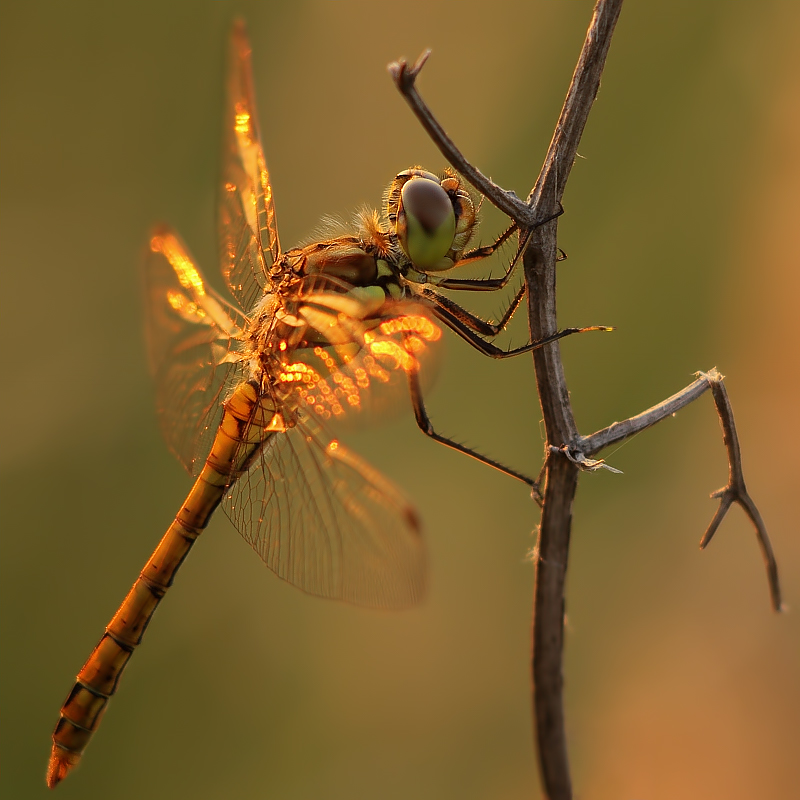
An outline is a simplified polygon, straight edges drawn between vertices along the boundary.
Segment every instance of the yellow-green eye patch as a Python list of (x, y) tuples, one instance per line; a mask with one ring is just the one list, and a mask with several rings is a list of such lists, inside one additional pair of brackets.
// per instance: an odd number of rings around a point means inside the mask
[(398, 238), (405, 253), (416, 267), (422, 270), (427, 270), (448, 268), (452, 263), (442, 261), (453, 245), (456, 226), (456, 220), (451, 199), (438, 182), (419, 177), (407, 181), (401, 191), (398, 213), (397, 230)]

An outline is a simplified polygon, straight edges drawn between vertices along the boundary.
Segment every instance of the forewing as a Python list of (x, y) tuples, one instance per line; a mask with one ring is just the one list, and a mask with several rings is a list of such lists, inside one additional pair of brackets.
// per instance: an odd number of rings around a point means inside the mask
[(431, 355), (441, 337), (441, 331), (429, 317), (427, 309), (411, 301), (388, 302), (380, 287), (351, 288), (325, 275), (307, 276), (298, 292), (297, 315), (312, 332), (318, 345), (296, 350), (288, 370), (303, 373), (304, 382), (298, 381), (296, 391), (298, 405), (304, 405), (322, 419), (353, 417), (350, 412), (368, 412), (368, 418), (383, 414), (400, 400), (408, 401), (407, 374), (419, 372), (424, 361), (427, 369), (433, 366)]
[(223, 507), (236, 527), (264, 561), (280, 577), (310, 594), (372, 607), (403, 608), (419, 602), (425, 589), (425, 554), (416, 512), (394, 485), (340, 443), (324, 438), (319, 428), (298, 411), (295, 426), (273, 436), (249, 471), (240, 477), (223, 500)]
[(222, 170), (219, 204), (219, 236), (221, 269), (229, 289), (245, 311), (250, 311), (254, 302), (269, 284), (269, 270), (278, 258), (280, 251), (270, 180), (260, 140), (250, 61), (251, 50), (243, 22), (236, 22), (231, 37), (224, 115)]
[(243, 318), (209, 287), (180, 238), (168, 228), (163, 227), (153, 231), (145, 260), (144, 272), (147, 348), (151, 371), (156, 381), (158, 417), (162, 433), (171, 449), (191, 473), (203, 466), (205, 443), (214, 434), (221, 410), (220, 395), (228, 384), (239, 379), (240, 368), (237, 359), (236, 347)]

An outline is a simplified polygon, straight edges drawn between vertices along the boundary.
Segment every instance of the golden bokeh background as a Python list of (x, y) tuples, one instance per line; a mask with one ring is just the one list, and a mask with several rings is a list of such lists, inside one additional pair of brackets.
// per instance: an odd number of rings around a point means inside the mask
[[(82, 3), (4, 4), (0, 21), (4, 373), (2, 453), (2, 797), (45, 798), (44, 771), (59, 706), (80, 667), (190, 486), (158, 437), (142, 341), (137, 267), (149, 225), (161, 220), (177, 226), (208, 273), (215, 263), (214, 207), (220, 128), (223, 54), (232, 17), (245, 17), (253, 43), (256, 88), (284, 246), (303, 240), (326, 213), (347, 216), (362, 203), (375, 203), (393, 174), (417, 162), (438, 170), (443, 162), (391, 85), (385, 63), (434, 48), (419, 88), (467, 156), (502, 185), (526, 194), (540, 165), (590, 17), (591, 2), (332, 3), (197, 2)], [(728, 378), (750, 489), (774, 537), (789, 614), (773, 615), (755, 539), (742, 513), (735, 508), (705, 554), (696, 545), (716, 506), (707, 496), (726, 481), (725, 455), (711, 399), (705, 398), (607, 457), (624, 475), (585, 475), (579, 487), (569, 576), (566, 698), (575, 786), (580, 798), (790, 800), (800, 785), (800, 547), (797, 501), (800, 258), (796, 241), (800, 152), (799, 6), (777, 0), (699, 4), (627, 3), (567, 193), (559, 240), (570, 257), (559, 270), (561, 324), (614, 324), (618, 332), (570, 339), (562, 347), (579, 425), (585, 433), (638, 412), (691, 382), (693, 371), (717, 366)], [(424, 520), (430, 558), (430, 595), (419, 609), (391, 615), (314, 600), (273, 578), (220, 514), (204, 536), (156, 619), (80, 769), (58, 788), (59, 798), (515, 798), (539, 796), (530, 720), (529, 658), (532, 535), (538, 512), (521, 485), (424, 439), (409, 414), (351, 437), (351, 444), (412, 495)], [(492, 364), (450, 337), (429, 410), (440, 429), (529, 473), (539, 470), (542, 444), (530, 357)], [(502, 229), (502, 218), (489, 213), (483, 240)]]

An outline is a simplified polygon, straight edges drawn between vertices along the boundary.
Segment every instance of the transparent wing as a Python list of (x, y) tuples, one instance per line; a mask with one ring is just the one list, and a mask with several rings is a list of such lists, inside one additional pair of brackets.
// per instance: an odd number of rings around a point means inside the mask
[(231, 487), (222, 504), (234, 525), (272, 571), (285, 580), (311, 594), (373, 607), (400, 608), (418, 603), (425, 591), (425, 553), (416, 512), (394, 485), (336, 440), (328, 441), (305, 414), (299, 411), (293, 427), (274, 436), (266, 445), (258, 461)]
[(250, 62), (251, 49), (243, 23), (239, 21), (234, 26), (231, 37), (224, 116), (222, 171), (219, 202), (219, 241), (221, 270), (230, 291), (245, 311), (250, 311), (254, 302), (269, 284), (269, 272), (280, 252), (270, 180), (260, 141)]
[(291, 362), (286, 368), (298, 382), (295, 389), (297, 405), (304, 406), (323, 420), (354, 418), (352, 412), (358, 412), (370, 420), (408, 401), (407, 373), (420, 371), (420, 364), (424, 362), (426, 372), (432, 372), (434, 345), (441, 339), (441, 330), (429, 319), (429, 310), (412, 301), (387, 302), (383, 290), (376, 287), (354, 288), (328, 276), (318, 274), (305, 277), (297, 293), (297, 316), (310, 332), (311, 343), (291, 353)]
[(233, 523), (262, 559), (279, 576), (309, 593), (369, 606), (402, 607), (418, 602), (424, 590), (425, 561), (416, 512), (395, 486), (338, 441), (323, 434), (323, 421), (340, 419), (361, 410), (376, 390), (404, 385), (406, 372), (418, 369), (420, 352), (440, 337), (440, 330), (409, 303), (389, 308), (326, 276), (316, 275), (305, 279), (297, 289), (293, 313), (282, 318), (302, 333), (302, 346), (276, 350), (279, 360), (271, 370), (269, 407), (280, 408), (286, 430), (272, 434), (249, 468), (230, 488), (223, 504)]
[(241, 370), (237, 358), (237, 348), (243, 317), (208, 286), (181, 239), (165, 226), (153, 231), (145, 260), (144, 271), (147, 348), (151, 371), (156, 381), (158, 419), (163, 435), (171, 449), (191, 473), (201, 468), (221, 413), (221, 396), (227, 385), (241, 381)]

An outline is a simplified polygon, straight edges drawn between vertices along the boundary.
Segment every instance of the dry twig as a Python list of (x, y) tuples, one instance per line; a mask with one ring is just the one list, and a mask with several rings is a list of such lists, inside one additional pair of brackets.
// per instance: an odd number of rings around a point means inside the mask
[[(737, 502), (753, 522), (766, 566), (773, 608), (782, 609), (776, 562), (762, 518), (746, 490), (733, 416), (721, 374), (713, 369), (676, 394), (639, 415), (586, 436), (579, 435), (573, 414), (557, 342), (533, 351), (539, 397), (547, 440), (542, 512), (536, 547), (532, 647), (533, 707), (539, 763), (546, 796), (552, 800), (569, 800), (572, 796), (563, 711), (563, 674), (564, 594), (573, 504), (579, 472), (608, 466), (592, 457), (605, 447), (625, 439), (671, 415), (711, 389), (722, 427), (730, 469), (728, 484), (711, 496), (720, 498), (720, 505), (701, 541), (701, 549), (708, 544), (731, 505)], [(466, 160), (442, 129), (416, 90), (415, 80), (430, 52), (424, 53), (412, 67), (402, 60), (389, 66), (397, 87), (437, 146), (454, 167), (487, 198), (519, 224), (528, 295), (531, 340), (542, 340), (557, 331), (556, 308), (557, 214), (579, 142), (597, 91), (622, 0), (598, 0), (588, 32), (542, 169), (526, 204), (485, 177)]]

